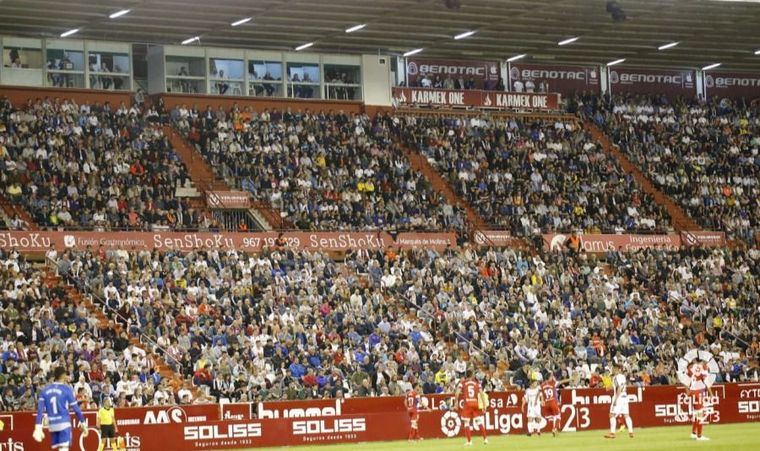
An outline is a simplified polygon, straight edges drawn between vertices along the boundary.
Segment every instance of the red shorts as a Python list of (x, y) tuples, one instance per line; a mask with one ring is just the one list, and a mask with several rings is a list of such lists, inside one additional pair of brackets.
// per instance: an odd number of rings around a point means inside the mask
[(419, 411), (415, 409), (410, 409), (409, 408), (408, 413), (410, 420), (415, 421), (419, 419)]
[(477, 404), (465, 404), (462, 410), (461, 417), (464, 418), (474, 419), (482, 415), (481, 410), (479, 409)]
[(543, 407), (543, 413), (544, 417), (549, 417), (560, 416), (560, 408), (556, 401), (547, 401)]

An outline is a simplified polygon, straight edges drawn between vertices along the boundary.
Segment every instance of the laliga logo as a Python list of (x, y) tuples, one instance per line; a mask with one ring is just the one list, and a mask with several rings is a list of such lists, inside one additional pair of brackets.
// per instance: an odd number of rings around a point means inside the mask
[(567, 238), (566, 235), (562, 234), (558, 234), (550, 240), (550, 250), (552, 251), (557, 250), (561, 250), (564, 245)]
[(461, 421), (459, 416), (456, 412), (448, 411), (442, 417), (440, 421), (441, 431), (448, 437), (454, 437), (458, 435), (460, 431), (461, 427)]
[[(719, 372), (719, 368), (711, 353), (707, 351), (692, 349), (687, 352), (678, 362), (677, 376), (680, 382), (687, 387), (691, 387), (692, 377), (704, 376), (704, 384), (709, 387), (713, 385)], [(701, 364), (693, 364), (696, 359), (702, 362)]]

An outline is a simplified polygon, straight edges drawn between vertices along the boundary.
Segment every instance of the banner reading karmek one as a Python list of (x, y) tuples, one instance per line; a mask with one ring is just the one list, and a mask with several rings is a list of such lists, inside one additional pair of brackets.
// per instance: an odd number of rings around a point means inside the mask
[(577, 92), (588, 91), (599, 94), (601, 87), (599, 68), (587, 66), (561, 66), (515, 63), (510, 63), (509, 91), (522, 92), (531, 92), (535, 91), (548, 92), (557, 92), (563, 95), (567, 95)]
[(251, 198), (250, 193), (243, 191), (206, 191), (206, 201), (208, 206), (213, 209), (247, 209), (251, 207)]
[(59, 250), (73, 249), (98, 248), (133, 250), (177, 250), (214, 249), (248, 251), (258, 251), (266, 247), (276, 247), (279, 238), (288, 248), (333, 251), (343, 251), (360, 249), (375, 250), (392, 247), (407, 248), (423, 247), (441, 250), (456, 243), (456, 234), (452, 232), (405, 232), (397, 234), (395, 239), (386, 232), (369, 231), (365, 232), (274, 232), (237, 233), (233, 232), (188, 232), (72, 232), (31, 231), (0, 232), (0, 249), (14, 249), (20, 252), (44, 252), (51, 248)]
[[(409, 421), (403, 406), (403, 397), (375, 397), (341, 400), (284, 401), (253, 405), (247, 404), (115, 409), (120, 436), (124, 437), (128, 451), (167, 451), (247, 448), (265, 446), (294, 446), (308, 444), (401, 440), (407, 437)], [(630, 387), (627, 392), (631, 415), (635, 427), (682, 426), (684, 437), (688, 437), (691, 419), (694, 411), (692, 400), (683, 386)], [(706, 401), (704, 424), (718, 424), (759, 421), (760, 417), (760, 383), (713, 385), (712, 394)], [(564, 389), (559, 391), (561, 403), (561, 430), (567, 432), (609, 428), (608, 416), (612, 393), (602, 389)], [(482, 423), (490, 435), (523, 434), (526, 430), (525, 412), (521, 409), (522, 391), (491, 393), (489, 406), (476, 424)], [(0, 444), (9, 450), (38, 451), (50, 449), (49, 433), (41, 445), (33, 440), (34, 416), (32, 412), (0, 413)], [(451, 404), (445, 395), (427, 395), (430, 410), (420, 413), (420, 435), (425, 438), (459, 437), (463, 432), (463, 422), (456, 410), (442, 409), (444, 403)], [(86, 412), (90, 435), (83, 437), (75, 428), (71, 450), (96, 451), (100, 435), (94, 426), (95, 412)], [(541, 427), (547, 428), (546, 420), (542, 420)], [(212, 419), (199, 419), (216, 414)]]
[(721, 98), (732, 98), (734, 99), (745, 98), (749, 101), (760, 98), (760, 74), (725, 72), (706, 72), (704, 77), (706, 97), (710, 98), (714, 97)]
[(406, 69), (408, 84), (410, 86), (417, 86), (422, 78), (426, 75), (433, 81), (437, 75), (442, 79), (450, 78), (453, 80), (457, 80), (461, 79), (465, 81), (471, 78), (474, 80), (476, 88), (481, 89), (488, 89), (495, 86), (499, 79), (499, 63), (495, 61), (468, 60), (431, 59), (427, 58), (408, 58)]
[[(681, 247), (681, 238), (678, 234), (658, 235), (632, 234), (616, 235), (618, 234), (584, 234), (575, 236), (579, 239), (579, 250), (591, 253), (603, 253), (611, 250), (628, 251), (632, 251), (644, 248), (654, 248), (675, 250)], [(544, 250), (557, 251), (569, 250), (569, 245), (573, 238), (571, 234), (543, 234)]]
[(665, 94), (673, 97), (677, 96), (694, 97), (696, 93), (696, 73), (691, 70), (661, 70), (630, 68), (610, 68), (609, 77), (612, 94), (624, 93), (645, 94)]
[(465, 90), (453, 90), (414, 88), (393, 87), (393, 94), (395, 102), (401, 105), (413, 105), (439, 107), (501, 109), (553, 111), (559, 109), (560, 97), (558, 93), (513, 93), (497, 91)]

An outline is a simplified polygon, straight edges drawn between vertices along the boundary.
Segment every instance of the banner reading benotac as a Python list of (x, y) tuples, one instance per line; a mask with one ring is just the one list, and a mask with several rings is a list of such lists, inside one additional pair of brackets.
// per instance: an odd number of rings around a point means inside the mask
[(495, 61), (434, 59), (426, 58), (408, 58), (406, 72), (409, 86), (418, 86), (425, 75), (432, 81), (437, 77), (443, 80), (449, 78), (453, 81), (460, 81), (465, 82), (472, 79), (477, 89), (491, 89), (497, 85), (499, 78), (499, 63)]
[(509, 71), (509, 85), (508, 90), (514, 92), (557, 92), (563, 95), (568, 95), (578, 92), (588, 91), (594, 93), (599, 93), (601, 88), (599, 68), (588, 66), (560, 66), (531, 64), (511, 63)]

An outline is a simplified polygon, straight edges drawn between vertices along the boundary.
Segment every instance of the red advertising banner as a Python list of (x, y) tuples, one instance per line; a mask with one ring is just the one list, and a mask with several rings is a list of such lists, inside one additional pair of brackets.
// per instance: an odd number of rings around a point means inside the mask
[(477, 89), (489, 89), (495, 86), (499, 79), (499, 63), (495, 61), (469, 60), (433, 59), (426, 58), (408, 58), (406, 69), (408, 86), (418, 86), (422, 78), (426, 75), (432, 82), (437, 76), (444, 80), (450, 78), (455, 81), (460, 79), (464, 81), (473, 78)]
[(589, 91), (595, 93), (599, 93), (601, 89), (600, 73), (598, 68), (585, 66), (562, 66), (515, 63), (510, 63), (508, 91), (519, 92), (557, 92), (563, 95), (568, 95), (576, 92)]
[(280, 238), (286, 248), (334, 251), (345, 251), (355, 249), (385, 249), (391, 247), (423, 247), (441, 250), (456, 243), (456, 235), (450, 232), (432, 233), (399, 233), (396, 239), (386, 232), (369, 231), (365, 232), (275, 232), (238, 233), (234, 232), (192, 232), (188, 233), (174, 232), (63, 232), (41, 231), (12, 231), (0, 233), (0, 249), (14, 249), (21, 252), (44, 252), (51, 248), (59, 250), (72, 249), (84, 249), (88, 247), (133, 250), (169, 250), (224, 249), (244, 251), (258, 251), (265, 247), (274, 247)]
[(620, 68), (614, 67), (609, 70), (609, 79), (612, 93), (657, 94), (665, 94), (673, 97), (678, 96), (694, 97), (696, 93), (696, 73), (691, 70), (661, 70), (626, 68)]
[(726, 245), (725, 232), (694, 231), (681, 231), (681, 240), (684, 246), (689, 247), (699, 246), (712, 247), (721, 247)]
[[(580, 250), (591, 253), (603, 253), (611, 250), (632, 251), (644, 248), (654, 248), (677, 249), (681, 247), (681, 238), (678, 234), (658, 235), (632, 234), (619, 235), (615, 234), (584, 234), (576, 236), (580, 239)], [(543, 234), (544, 250), (555, 251), (569, 250), (568, 246), (572, 236), (568, 234)]]
[(215, 209), (248, 209), (251, 205), (250, 193), (243, 191), (206, 191), (206, 200), (208, 207)]
[[(289, 401), (266, 403), (252, 410), (248, 404), (121, 409), (115, 409), (119, 431), (130, 451), (221, 449), (247, 448), (265, 446), (293, 446), (309, 444), (401, 440), (407, 437), (409, 422), (401, 397), (375, 397), (341, 400)], [(633, 387), (628, 389), (630, 412), (635, 428), (676, 425), (682, 425), (685, 437), (688, 433), (694, 406), (684, 387), (656, 386), (652, 387)], [(713, 385), (713, 396), (706, 400), (704, 422), (714, 424), (760, 421), (760, 383)], [(560, 391), (561, 409), (561, 427), (564, 432), (609, 428), (609, 411), (612, 393), (601, 389), (564, 389)], [(500, 435), (525, 432), (527, 423), (521, 405), (522, 391), (491, 393), (489, 406), (484, 415), (475, 421), (484, 425), (489, 434)], [(0, 443), (10, 450), (39, 451), (50, 449), (49, 433), (41, 444), (33, 441), (34, 414), (30, 412), (0, 412)], [(420, 435), (425, 438), (455, 437), (463, 434), (462, 421), (457, 411), (442, 408), (447, 401), (447, 395), (428, 395), (429, 410), (420, 413)], [(95, 411), (85, 413), (89, 428), (88, 437), (82, 437), (77, 428), (74, 433), (71, 450), (96, 451), (100, 434), (95, 427)], [(222, 411), (222, 416), (235, 420), (198, 419)], [(542, 429), (549, 426), (542, 419)]]
[(515, 237), (508, 231), (491, 230), (478, 230), (473, 235), (474, 242), (478, 245), (485, 246), (508, 247), (515, 246), (519, 239)]
[(560, 99), (559, 93), (512, 93), (496, 91), (464, 90), (453, 90), (393, 87), (393, 95), (395, 102), (401, 105), (412, 105), (438, 107), (465, 108), (503, 109), (516, 110), (536, 110), (547, 111), (559, 109)]
[(731, 98), (735, 99), (744, 98), (751, 100), (760, 97), (760, 75), (748, 73), (720, 72), (709, 72), (704, 75), (706, 97)]

